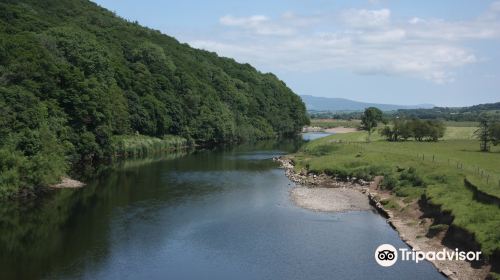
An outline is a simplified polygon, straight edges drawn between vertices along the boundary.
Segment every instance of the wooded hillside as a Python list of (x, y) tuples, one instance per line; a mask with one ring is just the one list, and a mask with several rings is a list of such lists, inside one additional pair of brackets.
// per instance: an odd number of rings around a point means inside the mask
[(219, 57), (214, 53), (195, 49), (159, 32), (122, 19), (91, 2), (84, 0), (15, 1), (1, 0), (0, 8), (0, 193), (7, 194), (19, 189), (54, 183), (76, 163), (92, 164), (111, 157), (116, 149), (113, 138), (120, 135), (146, 135), (160, 138), (170, 135), (180, 136), (192, 143), (223, 143), (277, 137), (296, 133), (308, 120), (303, 102), (285, 84), (272, 74), (264, 74), (247, 64), (239, 64), (232, 59)]

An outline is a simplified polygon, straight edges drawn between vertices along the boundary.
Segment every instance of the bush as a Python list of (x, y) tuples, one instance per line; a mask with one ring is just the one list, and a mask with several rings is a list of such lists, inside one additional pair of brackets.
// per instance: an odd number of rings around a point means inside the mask
[(407, 170), (402, 172), (400, 176), (400, 178), (402, 185), (410, 185), (416, 187), (423, 187), (427, 186), (423, 178), (418, 175), (415, 168), (411, 167)]
[(398, 182), (396, 178), (393, 177), (395, 176), (389, 175), (385, 175), (381, 183), (381, 186), (385, 189), (391, 190), (396, 187)]

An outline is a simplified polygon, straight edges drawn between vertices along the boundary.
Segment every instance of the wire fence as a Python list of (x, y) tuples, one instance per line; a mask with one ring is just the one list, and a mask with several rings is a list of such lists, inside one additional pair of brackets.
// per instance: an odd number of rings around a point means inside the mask
[(435, 154), (416, 153), (416, 156), (418, 160), (432, 162), (438, 164), (445, 164), (448, 166), (453, 167), (457, 169), (462, 170), (472, 175), (472, 179), (478, 179), (483, 184), (500, 187), (500, 175), (484, 169), (476, 165), (471, 164), (467, 164), (460, 160), (453, 159), (445, 157), (443, 158)]
[[(463, 161), (451, 158), (446, 157), (442, 157), (438, 154), (420, 153), (416, 153), (415, 156), (417, 160), (439, 164), (446, 165), (455, 169), (462, 170), (467, 173), (466, 176), (471, 179), (477, 184), (483, 187), (489, 187), (490, 190), (496, 189), (500, 189), (500, 174), (489, 171), (482, 168), (476, 165), (472, 164), (468, 164)], [(360, 152), (366, 151), (366, 146), (367, 142), (337, 140), (331, 142), (337, 143), (351, 145), (355, 147)], [(489, 193), (488, 190), (483, 190)]]

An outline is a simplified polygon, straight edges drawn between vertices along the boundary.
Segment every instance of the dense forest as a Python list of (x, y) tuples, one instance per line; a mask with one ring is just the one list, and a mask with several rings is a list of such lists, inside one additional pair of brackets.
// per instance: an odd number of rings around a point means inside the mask
[(305, 108), (299, 97), (274, 75), (261, 73), (248, 64), (239, 64), (232, 59), (219, 57), (214, 53), (195, 49), (159, 32), (125, 20), (87, 0), (58, 0), (36, 1), (0, 0), (0, 196), (6, 196), (24, 190), (55, 183), (75, 166), (95, 164), (113, 157), (117, 149), (117, 140), (128, 137), (183, 138), (187, 144), (216, 144), (277, 137), (295, 134), (308, 120)]

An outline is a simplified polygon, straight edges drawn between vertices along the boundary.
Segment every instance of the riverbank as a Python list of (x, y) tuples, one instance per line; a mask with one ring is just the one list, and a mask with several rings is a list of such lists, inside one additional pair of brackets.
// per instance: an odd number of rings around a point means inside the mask
[[(443, 250), (454, 251), (442, 244), (445, 231), (436, 229), (436, 234), (429, 235), (433, 221), (429, 218), (424, 218), (424, 214), (416, 201), (410, 202), (395, 196), (389, 191), (379, 188), (382, 177), (375, 177), (372, 182), (368, 182), (354, 178), (341, 179), (323, 174), (318, 175), (309, 173), (304, 169), (297, 171), (292, 160), (287, 156), (274, 159), (285, 169), (285, 173), (289, 179), (303, 188), (318, 189), (322, 191), (310, 191), (309, 196), (304, 199), (292, 195), (294, 202), (299, 206), (308, 205), (305, 208), (321, 211), (336, 211), (336, 207), (327, 205), (345, 205), (346, 202), (339, 202), (343, 197), (337, 194), (340, 188), (358, 192), (366, 196), (377, 211), (387, 218), (388, 223), (397, 231), (403, 241), (416, 251), (438, 251)], [(484, 279), (488, 277), (490, 267), (486, 265), (474, 269), (470, 263), (462, 261), (437, 261), (431, 261), (439, 272), (451, 279)], [(362, 203), (352, 208), (363, 207)], [(349, 202), (355, 201), (348, 198)]]
[(312, 132), (322, 132), (336, 134), (349, 133), (358, 131), (358, 129), (357, 128), (349, 127), (339, 127), (327, 128), (311, 126), (306, 126), (308, 127), (304, 127), (302, 131), (303, 133)]
[(357, 211), (370, 210), (371, 208), (368, 198), (360, 192), (351, 188), (332, 188), (316, 187), (312, 188), (306, 187), (295, 187), (290, 191), (290, 195), (295, 204), (303, 208), (315, 211), (336, 212)]
[(71, 178), (65, 177), (63, 177), (59, 183), (52, 185), (48, 186), (51, 188), (58, 189), (67, 188), (71, 189), (84, 187), (85, 185), (86, 184), (82, 182)]

